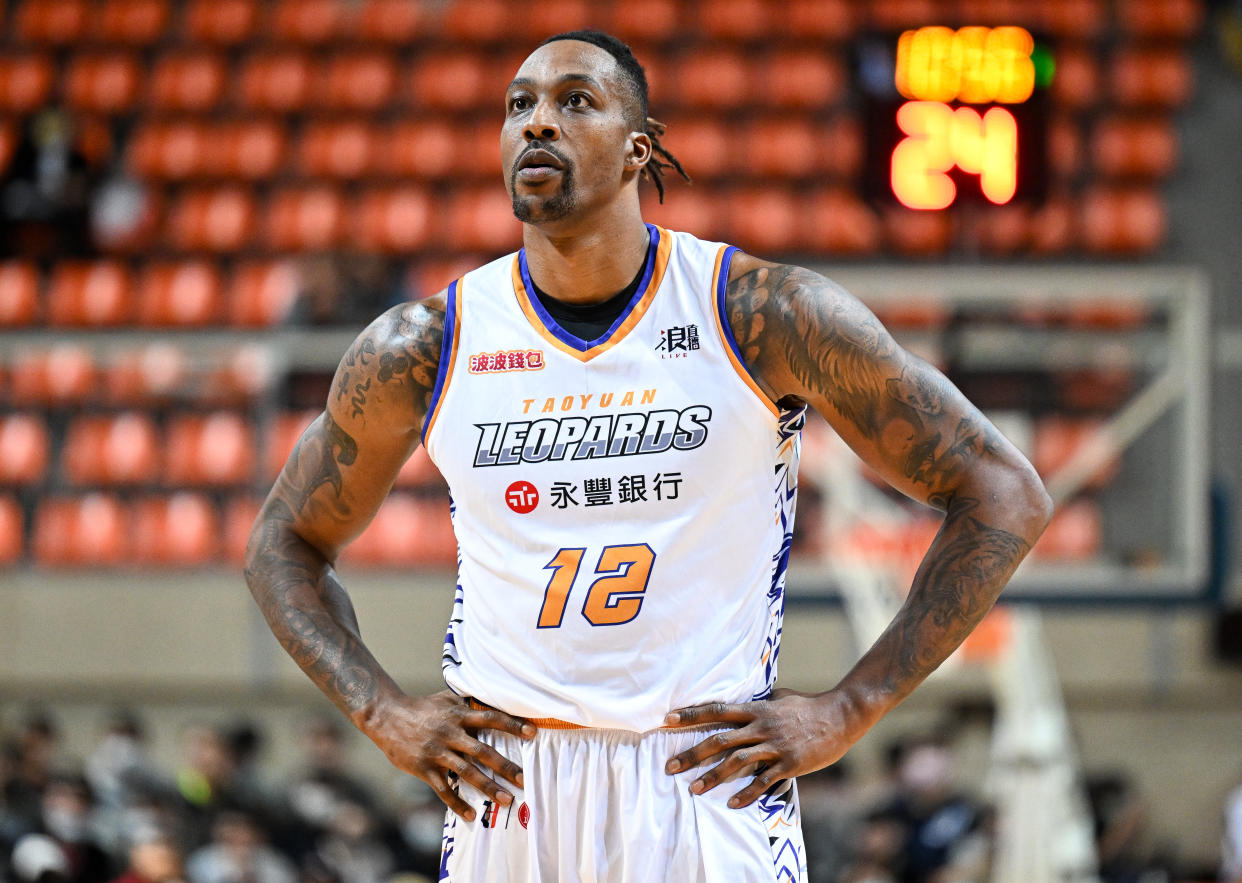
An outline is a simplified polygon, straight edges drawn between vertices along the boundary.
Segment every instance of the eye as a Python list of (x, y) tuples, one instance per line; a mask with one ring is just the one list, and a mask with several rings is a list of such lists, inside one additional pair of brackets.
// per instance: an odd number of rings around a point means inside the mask
[(514, 95), (509, 100), (509, 107), (510, 111), (522, 111), (530, 107), (530, 102), (527, 96), (521, 95)]
[(572, 108), (581, 108), (590, 106), (590, 100), (586, 94), (579, 92), (574, 92), (569, 95), (566, 100), (566, 104)]

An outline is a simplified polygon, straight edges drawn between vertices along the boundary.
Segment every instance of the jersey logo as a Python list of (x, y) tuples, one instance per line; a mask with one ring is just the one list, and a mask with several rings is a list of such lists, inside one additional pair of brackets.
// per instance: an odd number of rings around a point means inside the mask
[(696, 323), (682, 326), (675, 326), (659, 331), (660, 339), (654, 347), (655, 351), (662, 353), (661, 358), (684, 358), (692, 351), (700, 349), (699, 331)]
[(476, 374), (505, 373), (516, 371), (531, 371), (544, 369), (544, 354), (542, 350), (514, 350), (473, 354), (469, 357), (468, 366), (469, 373)]
[(538, 489), (528, 481), (519, 480), (510, 484), (505, 493), (505, 500), (510, 509), (519, 514), (527, 514), (535, 509), (539, 500)]

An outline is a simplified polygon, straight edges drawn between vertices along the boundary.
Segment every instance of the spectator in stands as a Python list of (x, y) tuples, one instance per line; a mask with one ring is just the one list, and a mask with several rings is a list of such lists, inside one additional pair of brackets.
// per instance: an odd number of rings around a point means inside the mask
[(157, 836), (136, 843), (129, 849), (127, 870), (112, 883), (183, 883), (185, 878), (182, 854), (174, 842), (166, 836)]
[(49, 107), (32, 117), (15, 151), (7, 173), (0, 183), (0, 254), (47, 259), (90, 255), (93, 251), (90, 230), (90, 212), (93, 178), (88, 160), (75, 141), (72, 121), (66, 111)]
[(239, 811), (223, 811), (218, 816), (213, 827), (211, 843), (191, 854), (186, 866), (188, 880), (192, 883), (293, 883), (298, 877), (291, 862), (267, 844), (264, 834), (253, 817)]
[(110, 858), (97, 841), (93, 828), (94, 797), (84, 777), (75, 774), (57, 773), (52, 775), (42, 793), (39, 822), (34, 831), (18, 841), (14, 848), (15, 853), (21, 848), (25, 839), (36, 836), (50, 839), (59, 849), (65, 860), (64, 877), (72, 883), (105, 883), (113, 877), (113, 870)]
[(302, 260), (299, 269), (300, 285), (298, 295), (286, 321), (294, 325), (363, 327), (371, 321), (376, 313), (393, 305), (403, 297), (394, 281), (388, 264), (379, 256), (359, 254), (345, 256), (333, 254), (317, 254)]

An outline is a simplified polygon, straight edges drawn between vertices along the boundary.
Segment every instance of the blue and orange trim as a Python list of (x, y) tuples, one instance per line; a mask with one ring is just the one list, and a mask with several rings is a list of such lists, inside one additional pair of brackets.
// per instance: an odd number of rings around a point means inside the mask
[(728, 317), (726, 296), (731, 260), (738, 250), (735, 246), (722, 246), (716, 257), (713, 279), (713, 290), (715, 294), (716, 308), (714, 312), (718, 333), (726, 345), (726, 352), (735, 370), (741, 378), (771, 413), (776, 417), (780, 418), (780, 411), (758, 384), (745, 363), (733, 333)]
[(514, 260), (512, 274), (514, 291), (520, 308), (536, 331), (555, 348), (583, 362), (588, 362), (615, 346), (636, 326), (650, 306), (662, 282), (671, 252), (672, 238), (669, 232), (652, 224), (647, 224), (650, 237), (647, 259), (639, 286), (633, 298), (610, 328), (604, 334), (592, 341), (585, 341), (562, 328), (546, 310), (535, 294), (526, 259), (525, 249), (521, 250)]
[(441, 350), (437, 373), (425, 422), (422, 440), (426, 446), (439, 412), (440, 406), (451, 382), (460, 336), (461, 312), (461, 289), (463, 280), (459, 278), (449, 285), (446, 294), (446, 309)]

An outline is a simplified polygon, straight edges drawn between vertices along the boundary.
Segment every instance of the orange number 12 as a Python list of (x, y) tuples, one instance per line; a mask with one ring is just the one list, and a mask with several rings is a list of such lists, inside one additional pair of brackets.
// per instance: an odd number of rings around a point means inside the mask
[[(582, 610), (583, 616), (594, 626), (618, 625), (633, 620), (640, 610), (655, 558), (653, 550), (645, 543), (604, 547), (595, 569), (595, 579), (588, 588)], [(561, 626), (570, 593), (587, 550), (583, 548), (562, 548), (543, 569), (554, 571), (546, 588), (538, 622), (538, 628), (557, 628)]]

